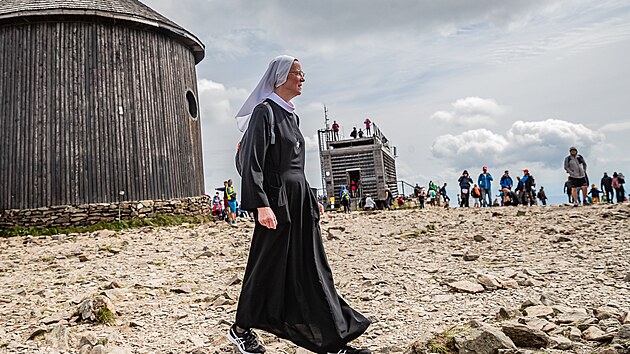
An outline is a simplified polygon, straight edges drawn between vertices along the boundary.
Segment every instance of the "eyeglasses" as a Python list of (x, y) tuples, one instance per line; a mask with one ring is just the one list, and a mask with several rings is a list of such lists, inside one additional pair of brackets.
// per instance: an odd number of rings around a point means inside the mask
[(305, 73), (302, 71), (295, 71), (291, 72), (292, 71), (288, 72), (296, 75), (302, 78), (305, 78)]

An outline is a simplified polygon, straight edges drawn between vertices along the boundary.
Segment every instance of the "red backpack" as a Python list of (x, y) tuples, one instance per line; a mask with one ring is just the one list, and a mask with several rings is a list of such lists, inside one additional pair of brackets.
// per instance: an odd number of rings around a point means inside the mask
[(612, 180), (612, 188), (616, 189), (620, 188), (620, 184), (617, 177), (614, 177)]

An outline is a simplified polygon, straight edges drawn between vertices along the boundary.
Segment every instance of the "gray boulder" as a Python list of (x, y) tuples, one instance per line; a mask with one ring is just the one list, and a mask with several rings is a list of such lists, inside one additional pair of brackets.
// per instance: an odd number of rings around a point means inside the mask
[(502, 330), (513, 342), (513, 343), (519, 347), (534, 348), (544, 348), (548, 346), (549, 342), (549, 338), (542, 330), (531, 328), (525, 325), (512, 323), (507, 323), (502, 325)]
[(472, 328), (471, 330), (463, 332), (455, 336), (454, 339), (455, 347), (459, 350), (459, 354), (495, 354), (501, 349), (516, 349), (516, 347), (512, 340), (497, 328), (486, 324), (482, 324), (477, 328)]
[(626, 325), (621, 326), (617, 333), (613, 339), (611, 344), (620, 344), (628, 346), (630, 349), (630, 324), (626, 324)]
[(46, 336), (46, 344), (51, 347), (59, 350), (60, 351), (65, 351), (69, 350), (68, 339), (68, 328), (64, 325), (59, 324), (54, 326), (52, 330)]

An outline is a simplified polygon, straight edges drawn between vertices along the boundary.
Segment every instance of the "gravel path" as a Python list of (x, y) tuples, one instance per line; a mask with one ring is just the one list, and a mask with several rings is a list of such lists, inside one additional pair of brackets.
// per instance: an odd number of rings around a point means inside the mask
[[(402, 353), (414, 341), (470, 320), (492, 321), (501, 307), (517, 308), (528, 299), (538, 299), (544, 293), (552, 294), (571, 306), (592, 309), (607, 304), (630, 311), (630, 204), (573, 208), (557, 207), (402, 210), (390, 212), (331, 214), (324, 217), (321, 225), (325, 244), (339, 291), (350, 304), (373, 320), (373, 325), (355, 344), (369, 347), (379, 353)], [(68, 353), (79, 353), (81, 344), (96, 340), (110, 353), (236, 353), (224, 335), (234, 317), (252, 229), (252, 223), (242, 222), (237, 230), (223, 223), (163, 228), (144, 228), (117, 233), (102, 231), (91, 234), (59, 235), (53, 237), (0, 239), (0, 353), (53, 353), (57, 347)], [(75, 313), (83, 299), (103, 293), (111, 300), (119, 314), (113, 324), (106, 325), (77, 320)], [(477, 293), (458, 292), (447, 284), (470, 279), (474, 284), (479, 274), (491, 275), (515, 288), (488, 290)], [(292, 344), (261, 333), (270, 353), (296, 353)]]

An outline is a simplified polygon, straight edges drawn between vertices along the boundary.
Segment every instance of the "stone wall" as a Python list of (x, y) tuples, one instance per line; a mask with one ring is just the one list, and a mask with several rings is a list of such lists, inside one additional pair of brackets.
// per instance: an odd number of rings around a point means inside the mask
[(15, 227), (52, 227), (81, 226), (94, 224), (100, 222), (114, 221), (118, 219), (120, 206), (121, 219), (126, 220), (134, 218), (149, 218), (158, 215), (206, 216), (211, 214), (212, 205), (211, 198), (204, 196), (170, 200), (159, 200), (127, 201), (119, 203), (105, 203), (44, 207), (33, 209), (22, 209), (0, 210), (0, 229)]

